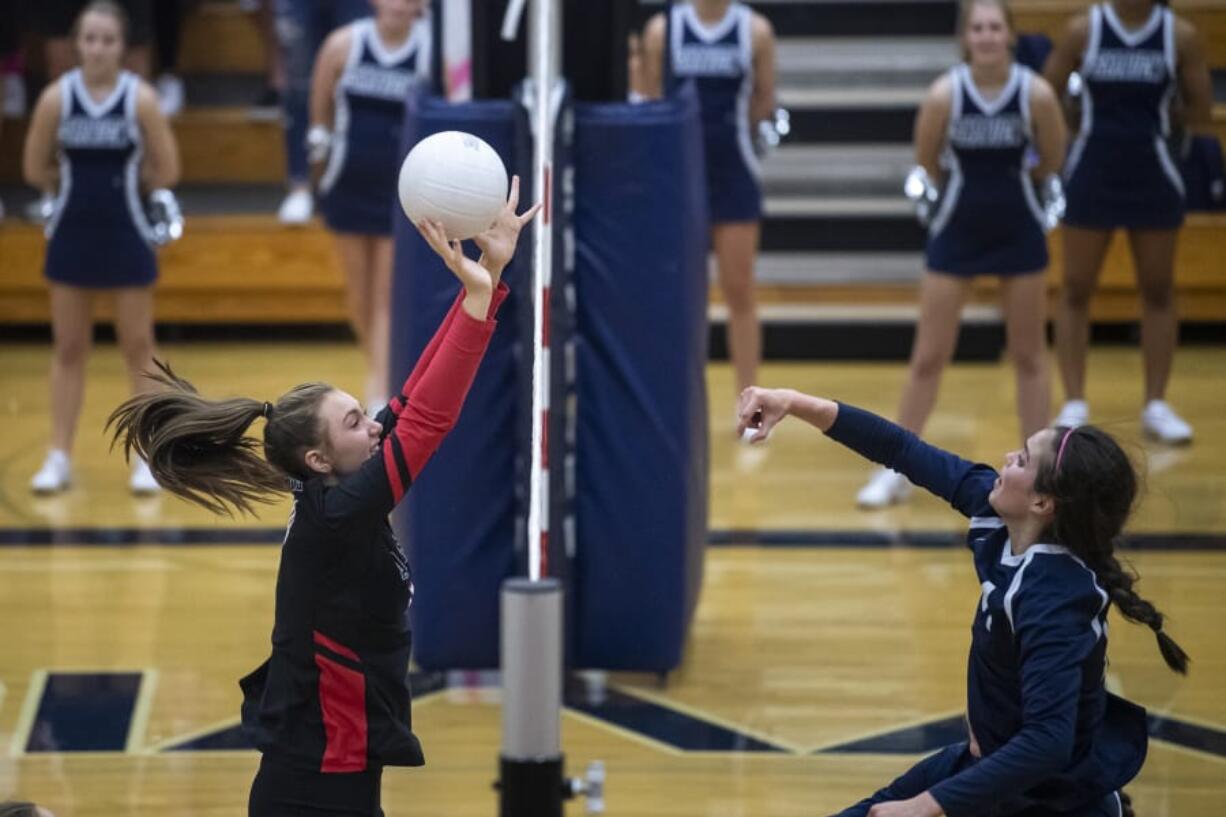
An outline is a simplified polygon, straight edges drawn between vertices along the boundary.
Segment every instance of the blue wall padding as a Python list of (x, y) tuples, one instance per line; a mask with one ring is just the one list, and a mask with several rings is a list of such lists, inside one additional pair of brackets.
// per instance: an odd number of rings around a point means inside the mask
[(579, 666), (664, 672), (678, 665), (700, 584), (707, 515), (707, 416), (705, 385), (708, 230), (699, 113), (693, 93), (682, 93), (667, 102), (577, 106), (575, 139), (578, 439), (577, 550), (571, 576), (575, 602), (575, 663)]
[[(526, 305), (530, 316), (530, 240), (524, 240), (503, 276), (513, 291), (501, 311), (499, 324), (457, 424), (412, 487), (394, 515), (394, 525), (412, 564), (415, 595), (410, 611), (416, 662), (425, 669), (497, 667), (498, 661), (498, 610), (500, 585), (505, 578), (518, 573), (514, 544), (518, 508), (515, 456), (520, 417), (519, 318)], [(409, 372), (459, 290), (459, 283), (401, 213), (395, 218), (395, 253), (390, 361), (393, 382), (398, 387)], [(427, 96), (411, 99), (405, 125), (401, 155), (423, 137), (444, 130), (464, 130), (480, 137), (497, 149), (510, 173), (530, 178), (530, 149), (523, 111), (512, 102), (498, 101), (451, 105)], [(531, 190), (522, 199), (531, 202)]]

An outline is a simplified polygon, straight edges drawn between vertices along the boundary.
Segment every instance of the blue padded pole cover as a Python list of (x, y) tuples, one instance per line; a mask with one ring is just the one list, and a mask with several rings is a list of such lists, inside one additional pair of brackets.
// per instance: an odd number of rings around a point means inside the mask
[(708, 231), (699, 108), (691, 87), (668, 100), (638, 105), (576, 105), (575, 162), (576, 291), (578, 344), (577, 551), (573, 569), (575, 663), (580, 666), (665, 672), (677, 666), (699, 590), (707, 519), (707, 416), (705, 386)]
[[(522, 419), (518, 408), (524, 384), (517, 358), (521, 353), (518, 323), (530, 296), (530, 242), (522, 241), (516, 256), (503, 274), (513, 293), (501, 309), (498, 327), (457, 424), (412, 487), (394, 515), (394, 527), (406, 549), (413, 572), (415, 594), (410, 610), (416, 662), (424, 669), (497, 667), (499, 658), (499, 592), (503, 579), (518, 573), (514, 543), (521, 503), (516, 490), (516, 439)], [(395, 249), (390, 360), (393, 383), (402, 383), (457, 294), (459, 283), (400, 212), (395, 218)], [(432, 97), (412, 97), (407, 110), (401, 156), (423, 137), (445, 130), (463, 130), (481, 137), (498, 151), (510, 173), (530, 179), (529, 142), (521, 108), (506, 100), (452, 105)]]

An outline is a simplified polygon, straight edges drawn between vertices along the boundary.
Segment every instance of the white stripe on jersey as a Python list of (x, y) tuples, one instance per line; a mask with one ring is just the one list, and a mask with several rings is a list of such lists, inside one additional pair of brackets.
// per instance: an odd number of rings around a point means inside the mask
[(1171, 78), (1177, 77), (1177, 54), (1175, 42), (1175, 21), (1173, 12), (1168, 8), (1164, 10), (1164, 55)]
[(1172, 158), (1166, 140), (1159, 134), (1154, 139), (1155, 151), (1164, 174), (1182, 198), (1186, 195), (1183, 179)]
[(954, 68), (958, 73), (967, 93), (980, 109), (984, 116), (994, 116), (1007, 105), (1022, 79), (1022, 71), (1016, 62), (1011, 67), (1009, 77), (998, 96), (990, 102), (984, 100), (973, 80), (969, 67), (966, 63), (962, 63)]
[[(1082, 56), (1081, 65), (1081, 117), (1080, 128), (1067, 157), (1062, 172), (1062, 176), (1067, 185), (1071, 181), (1083, 155), (1093, 124), (1093, 115), (1094, 103), (1088, 78), (1097, 59), (1101, 41), (1102, 11), (1098, 5), (1093, 5), (1089, 12), (1090, 29), (1086, 48)], [(1062, 93), (1065, 89), (1057, 89), (1057, 93)]]
[(1163, 7), (1159, 4), (1155, 4), (1147, 21), (1142, 27), (1134, 31), (1129, 31), (1119, 18), (1110, 2), (1105, 2), (1099, 6), (1107, 23), (1113, 29), (1113, 33), (1124, 43), (1130, 47), (1135, 47), (1153, 34), (1164, 21), (1165, 16)]
[(761, 168), (758, 158), (753, 149), (751, 134), (751, 114), (750, 107), (753, 89), (752, 24), (752, 13), (750, 9), (737, 3), (733, 5), (738, 8), (740, 16), (739, 26), (740, 30), (739, 35), (744, 73), (737, 100), (737, 140), (742, 158), (754, 177), (760, 180)]
[[(72, 188), (72, 179), (71, 164), (63, 151), (58, 151), (60, 173), (59, 184), (52, 215), (47, 224), (44, 233), (47, 238), (51, 238), (56, 230)], [(61, 124), (71, 116), (73, 93), (72, 72), (68, 72), (60, 82), (61, 102), (61, 111), (60, 118)]]
[[(1014, 623), (1013, 608), (1013, 600), (1020, 587), (1025, 570), (1033, 558), (1034, 545), (1022, 557), (1015, 557), (1022, 559), (1021, 565), (1013, 577), (1003, 599), (1004, 610), (1011, 629), (1016, 634), (1016, 627)], [(1004, 546), (1004, 551), (1008, 551), (1010, 546), (1007, 541)]]
[[(1024, 161), (1019, 173), (1019, 181), (1027, 206), (1039, 227), (1047, 233), (1045, 209), (1039, 203), (1029, 169)], [(1033, 85), (1033, 73), (1027, 68), (1022, 68), (1022, 74), (1019, 104), (1025, 126), (1026, 135), (1033, 148), (1037, 151), (1031, 122), (1030, 97)]]
[(125, 167), (125, 196), (130, 216), (139, 234), (149, 243), (153, 242), (153, 229), (146, 217), (140, 197), (140, 168), (144, 153), (143, 139), (137, 119), (136, 110), (139, 82), (134, 75), (130, 75), (128, 94), (124, 104), (126, 121), (131, 125), (131, 137), (134, 147)]
[(326, 193), (331, 189), (343, 169), (347, 153), (350, 112), (347, 96), (344, 87), (344, 79), (357, 66), (362, 54), (367, 30), (373, 27), (373, 20), (368, 18), (353, 23), (351, 27), (351, 43), (344, 67), (334, 89), (335, 115), (333, 125), (333, 135), (327, 164), (319, 183), (321, 192)]
[(66, 77), (71, 89), (77, 93), (79, 102), (88, 114), (93, 117), (100, 116), (113, 106), (127, 90), (127, 84), (131, 79), (131, 74), (125, 70), (120, 71), (114, 88), (109, 96), (101, 102), (95, 102), (83, 82), (80, 69), (74, 69)]
[(1083, 561), (1064, 546), (1048, 544), (1033, 544), (1021, 555), (1012, 555), (1010, 542), (1006, 541), (1002, 548), (1001, 563), (1007, 565), (1020, 565), (1012, 580), (1004, 598), (1004, 609), (1011, 628), (1015, 633), (1013, 610), (1013, 600), (1021, 586), (1024, 572), (1035, 556), (1042, 554), (1067, 556), (1090, 574), (1090, 579), (1095, 590), (1102, 600), (1098, 611), (1091, 621), (1091, 628), (1097, 640), (1103, 637), (1105, 630), (1101, 618), (1108, 604), (1109, 597), (1098, 581), (1098, 577)]
[(1102, 637), (1104, 632), (1104, 623), (1099, 620), (1107, 606), (1109, 599), (1108, 595), (1099, 583), (1097, 575), (1084, 562), (1084, 561), (1069, 551), (1065, 551), (1065, 554), (1071, 558), (1090, 574), (1092, 583), (1094, 588), (1101, 598), (1102, 602), (1096, 616), (1092, 619), (1091, 626), (1096, 635), (1096, 639)]
[(942, 162), (949, 170), (949, 177), (946, 182), (937, 212), (929, 224), (929, 236), (936, 236), (942, 231), (951, 217), (957, 203), (963, 182), (962, 172), (958, 158), (950, 145), (955, 124), (962, 115), (962, 102), (961, 76), (957, 66), (949, 71), (951, 86), (951, 109), (946, 131), (946, 147), (942, 155)]

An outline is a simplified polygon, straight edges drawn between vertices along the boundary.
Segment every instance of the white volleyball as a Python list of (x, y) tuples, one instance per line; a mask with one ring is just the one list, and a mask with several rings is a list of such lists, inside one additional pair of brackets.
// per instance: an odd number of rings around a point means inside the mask
[(442, 223), (449, 239), (467, 239), (489, 228), (505, 204), (508, 191), (508, 178), (504, 164), (495, 150), (479, 137), (461, 131), (444, 131), (422, 139), (409, 152), (401, 167), (398, 183), (400, 202), (408, 218), (415, 224), (426, 218)]

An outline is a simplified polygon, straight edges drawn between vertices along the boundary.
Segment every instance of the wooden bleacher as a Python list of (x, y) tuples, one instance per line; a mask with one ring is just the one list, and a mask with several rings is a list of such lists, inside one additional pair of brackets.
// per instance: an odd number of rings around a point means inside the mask
[[(161, 253), (162, 273), (157, 292), (157, 313), (160, 321), (187, 324), (217, 324), (340, 323), (346, 320), (342, 282), (329, 235), (319, 226), (291, 230), (278, 225), (273, 216), (214, 216), (193, 219), (184, 238)], [(1226, 215), (1191, 214), (1178, 246), (1177, 287), (1180, 312), (1185, 321), (1226, 322), (1226, 273), (1222, 261), (1226, 231)], [(31, 225), (0, 225), (0, 324), (42, 323), (49, 320), (47, 290), (41, 275), (44, 241), (40, 231)], [(759, 292), (763, 305), (855, 305), (912, 304), (915, 298), (914, 286), (847, 286), (765, 287)], [(1092, 308), (1094, 320), (1112, 322), (1133, 320), (1140, 314), (1125, 239), (1118, 235), (1107, 258), (1100, 289)], [(1053, 235), (1050, 292), (1053, 306), (1058, 295), (1060, 240)], [(992, 304), (997, 298), (997, 286), (992, 279), (977, 281), (973, 301)], [(110, 316), (104, 298), (100, 318)], [(714, 287), (711, 299), (720, 301), (718, 287)]]
[[(298, 229), (281, 227), (272, 215), (192, 215), (185, 238), (161, 253), (162, 273), (157, 296), (158, 319), (165, 322), (214, 324), (237, 323), (342, 323), (345, 319), (342, 281), (329, 237), (319, 225)], [(185, 184), (276, 184), (282, 179), (284, 164), (279, 124), (253, 120), (243, 108), (198, 108), (187, 111), (173, 122), (183, 158)], [(186, 74), (259, 74), (263, 69), (262, 43), (254, 20), (227, 2), (204, 2), (185, 25), (181, 67)], [(1181, 238), (1177, 271), (1177, 287), (1181, 313), (1188, 320), (1226, 322), (1226, 215), (1191, 214)], [(0, 324), (36, 324), (48, 321), (47, 293), (41, 274), (44, 243), (40, 229), (12, 218), (0, 224)], [(914, 304), (914, 286), (850, 285), (766, 287), (760, 292), (764, 305)], [(1102, 288), (1093, 305), (1094, 318), (1106, 321), (1131, 320), (1139, 313), (1125, 242), (1118, 236), (1104, 269)], [(1226, 0), (1176, 0), (1173, 8), (1193, 21), (1206, 35), (1213, 66), (1226, 69)], [(1019, 29), (1058, 33), (1064, 18), (1089, 4), (1072, 0), (1014, 0)], [(5, 122), (0, 137), (0, 184), (19, 184), (23, 122)], [(992, 302), (996, 297), (996, 284), (985, 280), (976, 285), (975, 301)], [(1059, 275), (1060, 241), (1054, 235), (1051, 286), (1054, 299)], [(1226, 104), (1214, 109), (1218, 134), (1226, 144)]]

